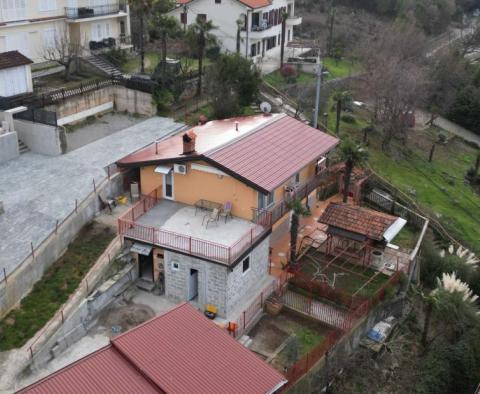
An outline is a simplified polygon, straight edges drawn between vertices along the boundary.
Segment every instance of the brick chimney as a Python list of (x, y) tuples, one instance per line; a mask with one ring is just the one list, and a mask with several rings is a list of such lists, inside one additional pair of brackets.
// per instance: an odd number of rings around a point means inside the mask
[(183, 145), (183, 155), (187, 155), (195, 152), (195, 147), (196, 135), (193, 131), (193, 129), (182, 135)]

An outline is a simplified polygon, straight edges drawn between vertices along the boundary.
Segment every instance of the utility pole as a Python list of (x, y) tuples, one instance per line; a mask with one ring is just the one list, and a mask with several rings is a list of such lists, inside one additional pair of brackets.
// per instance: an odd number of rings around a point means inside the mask
[(319, 114), (320, 98), (321, 87), (322, 71), (322, 64), (320, 60), (320, 53), (317, 57), (317, 61), (316, 74), (317, 78), (316, 85), (316, 96), (314, 112), (313, 123), (313, 127), (316, 128), (318, 127), (318, 118)]

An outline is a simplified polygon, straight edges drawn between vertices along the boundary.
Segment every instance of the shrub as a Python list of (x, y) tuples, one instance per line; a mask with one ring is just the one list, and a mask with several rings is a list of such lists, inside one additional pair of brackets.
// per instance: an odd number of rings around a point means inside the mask
[(281, 69), (280, 72), (283, 77), (286, 78), (296, 77), (297, 75), (297, 70), (295, 66), (289, 64), (285, 64)]
[(348, 114), (344, 114), (343, 116), (342, 114), (341, 120), (346, 123), (352, 124), (356, 123), (356, 118), (352, 115)]
[(159, 87), (154, 90), (152, 97), (155, 104), (157, 108), (157, 112), (160, 114), (163, 114), (168, 111), (174, 100), (173, 94), (168, 90), (164, 88), (160, 87)]

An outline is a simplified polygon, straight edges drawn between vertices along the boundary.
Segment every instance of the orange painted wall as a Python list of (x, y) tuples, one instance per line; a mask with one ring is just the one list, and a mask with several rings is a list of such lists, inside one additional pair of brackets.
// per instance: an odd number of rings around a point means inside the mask
[[(232, 215), (249, 220), (252, 220), (252, 207), (256, 207), (257, 203), (257, 192), (236, 179), (227, 175), (221, 177), (216, 174), (206, 172), (192, 169), (190, 164), (188, 164), (188, 171), (186, 175), (174, 173), (174, 200), (180, 202), (190, 205), (201, 199), (205, 199), (223, 204), (228, 201), (232, 202)], [(142, 194), (147, 194), (158, 187), (162, 188), (163, 176), (154, 172), (155, 165), (141, 168), (140, 174)], [(206, 163), (198, 162), (195, 164), (207, 165)]]
[(154, 170), (157, 167), (155, 166), (140, 167), (140, 178), (141, 194), (147, 194), (155, 189), (160, 188), (162, 191), (163, 178), (163, 174), (155, 173)]

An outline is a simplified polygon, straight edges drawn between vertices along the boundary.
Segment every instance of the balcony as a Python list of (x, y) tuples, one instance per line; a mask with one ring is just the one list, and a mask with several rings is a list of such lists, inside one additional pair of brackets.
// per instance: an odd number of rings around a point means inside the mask
[[(267, 37), (273, 34), (268, 30), (270, 30), (275, 26), (281, 26), (279, 25), (270, 24), (266, 23), (262, 23), (261, 25), (252, 25), (249, 31), (249, 38), (254, 39), (266, 38)], [(243, 28), (241, 32), (241, 37), (244, 38), (246, 37), (247, 33), (245, 28)]]
[(302, 22), (302, 17), (300, 16), (289, 16), (286, 22), (288, 26), (296, 26), (301, 24)]
[(119, 234), (129, 239), (141, 241), (164, 248), (202, 258), (227, 265), (231, 265), (237, 260), (270, 230), (271, 226), (268, 213), (259, 218), (255, 223), (250, 221), (235, 217), (226, 220), (220, 218), (217, 223), (210, 223), (207, 229), (202, 222), (207, 212), (203, 211), (196, 212), (195, 207), (167, 200), (156, 198), (157, 190), (147, 196), (144, 196), (127, 212), (118, 220)]
[(270, 214), (270, 220), (272, 224), (276, 223), (279, 220), (287, 213), (290, 211), (288, 204), (291, 200), (298, 199), (302, 200), (305, 198), (313, 191), (327, 181), (334, 173), (326, 167), (316, 175), (310, 178), (306, 181), (292, 186), (285, 190), (285, 194), (284, 199), (274, 204), (266, 210), (260, 210), (254, 209), (254, 217), (263, 217), (268, 211)]
[(114, 3), (96, 6), (80, 7), (65, 7), (65, 14), (68, 19), (75, 20), (91, 18), (102, 16), (112, 15), (127, 11), (126, 3), (120, 3), (116, 2), (118, 3)]

